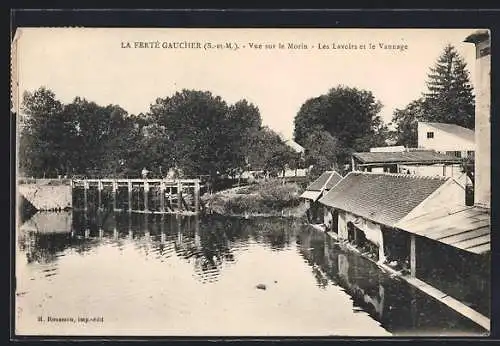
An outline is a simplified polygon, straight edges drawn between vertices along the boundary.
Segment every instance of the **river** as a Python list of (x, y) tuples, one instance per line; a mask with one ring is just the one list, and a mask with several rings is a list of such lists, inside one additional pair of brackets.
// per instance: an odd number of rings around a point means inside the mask
[(225, 336), (355, 336), (485, 335), (484, 330), (447, 307), (403, 282), (383, 272), (373, 263), (343, 249), (327, 235), (314, 229), (297, 219), (275, 218), (246, 219), (215, 216), (199, 216), (152, 215), (120, 213), (85, 213), (73, 211), (57, 213), (37, 213), (21, 223), (17, 233), (16, 270), (16, 333), (22, 335), (102, 335)]

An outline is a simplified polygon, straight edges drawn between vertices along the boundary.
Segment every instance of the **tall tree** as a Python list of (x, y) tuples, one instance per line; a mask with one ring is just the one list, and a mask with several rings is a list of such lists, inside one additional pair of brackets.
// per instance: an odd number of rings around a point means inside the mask
[(339, 146), (339, 141), (328, 132), (317, 128), (311, 131), (306, 138), (304, 143), (305, 153), (305, 161), (307, 165), (312, 166), (312, 169), (310, 173), (312, 177), (317, 177), (326, 170), (337, 169), (339, 172), (340, 168), (337, 161), (337, 156), (341, 149)]
[(251, 152), (255, 149), (252, 145), (252, 141), (255, 135), (259, 132), (262, 125), (262, 119), (258, 108), (254, 105), (246, 100), (241, 100), (229, 107), (229, 120), (231, 124), (230, 140), (233, 144), (234, 164), (236, 170), (237, 168), (240, 172), (245, 169)]
[(220, 174), (231, 174), (237, 168), (244, 167), (245, 161), (242, 152), (251, 129), (260, 127), (260, 115), (258, 109), (243, 99), (230, 107), (221, 97), (212, 95), (209, 91), (183, 90), (170, 97), (157, 99), (155, 104), (151, 106), (149, 114), (156, 123), (165, 129), (163, 140), (171, 147), (173, 164), (189, 175), (207, 174), (213, 176)]
[(427, 86), (428, 90), (424, 95), (425, 99), (424, 106), (425, 116), (427, 121), (450, 123), (473, 129), (474, 127), (474, 100), (473, 89), (469, 77), (469, 73), (464, 59), (456, 50), (453, 46), (448, 44), (433, 67), (431, 67), (428, 76)]
[(424, 101), (422, 98), (412, 102), (403, 109), (396, 109), (394, 112), (392, 121), (395, 126), (394, 138), (397, 145), (402, 145), (411, 148), (416, 148), (418, 144), (417, 122), (425, 118), (424, 113)]
[(70, 123), (64, 113), (62, 103), (56, 99), (55, 94), (50, 90), (44, 87), (42, 87), (33, 92), (25, 92), (23, 96), (22, 111), (25, 120), (20, 135), (20, 142), (19, 155), (21, 168), (26, 175), (43, 176), (55, 176), (59, 174), (63, 174), (69, 169), (71, 156), (72, 153), (64, 150), (63, 149), (69, 139), (74, 132)]
[(287, 166), (293, 167), (294, 163), (296, 160), (296, 154), (281, 138), (278, 134), (267, 126), (263, 126), (260, 130), (252, 133), (250, 137), (248, 155), (247, 157), (248, 167), (253, 170), (263, 170), (271, 174), (276, 176), (283, 173)]
[(64, 106), (63, 112), (68, 119), (70, 119), (75, 130), (75, 135), (70, 138), (66, 144), (66, 150), (74, 150), (75, 171), (81, 174), (100, 175), (114, 175), (121, 171), (122, 162), (126, 159), (126, 147), (134, 142), (129, 142), (133, 125), (126, 111), (120, 107), (116, 105), (101, 106), (80, 97), (76, 97), (73, 102)]
[(338, 161), (347, 162), (348, 154), (353, 151), (366, 151), (372, 146), (379, 144), (385, 134), (383, 123), (378, 114), (382, 107), (381, 103), (375, 99), (374, 95), (369, 91), (341, 86), (332, 89), (326, 94), (307, 100), (300, 109), (294, 120), (294, 138), (298, 143), (303, 144), (309, 133), (314, 129), (324, 130), (339, 141), (340, 147), (344, 148), (342, 152), (338, 152)]
[(417, 147), (418, 143), (417, 126), (418, 121), (449, 123), (458, 125), (473, 129), (474, 127), (475, 105), (473, 91), (470, 81), (466, 63), (453, 46), (447, 45), (428, 74), (427, 89), (419, 99), (413, 101), (403, 109), (398, 109), (394, 111), (392, 122), (395, 126), (395, 139), (397, 144), (409, 147)]

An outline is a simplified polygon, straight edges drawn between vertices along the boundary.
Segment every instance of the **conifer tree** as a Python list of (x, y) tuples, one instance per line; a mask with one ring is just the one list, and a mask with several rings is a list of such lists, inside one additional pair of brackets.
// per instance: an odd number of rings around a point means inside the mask
[(394, 111), (392, 122), (395, 126), (394, 136), (397, 144), (412, 147), (417, 145), (417, 121), (437, 122), (454, 124), (473, 129), (475, 121), (475, 108), (473, 90), (469, 77), (466, 63), (452, 45), (447, 45), (428, 74), (427, 89), (420, 98), (411, 102), (403, 109), (398, 109)]
[(441, 55), (438, 59), (434, 67), (431, 67), (428, 77), (427, 86), (428, 90), (424, 95), (424, 115), (427, 121), (450, 123), (474, 129), (474, 100), (473, 89), (470, 81), (466, 63), (453, 46), (447, 45)]

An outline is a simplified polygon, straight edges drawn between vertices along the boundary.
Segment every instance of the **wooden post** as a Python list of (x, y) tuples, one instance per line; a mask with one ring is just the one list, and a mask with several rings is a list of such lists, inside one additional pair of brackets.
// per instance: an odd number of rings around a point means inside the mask
[(416, 238), (414, 234), (411, 234), (410, 243), (410, 273), (411, 277), (416, 277)]
[(199, 207), (200, 189), (200, 184), (198, 180), (196, 182), (195, 180), (194, 193), (194, 201), (195, 213), (198, 213), (199, 211)]
[(86, 181), (85, 180), (83, 184), (84, 186), (84, 210), (87, 211), (88, 209), (88, 205), (87, 207), (88, 201), (88, 195), (87, 197), (89, 187), (89, 183)]
[(117, 183), (115, 179), (112, 183), (112, 191), (113, 207), (113, 211), (116, 211), (117, 203)]
[(182, 191), (181, 193), (182, 188), (182, 184), (179, 180), (177, 183), (177, 197), (178, 211), (180, 212), (182, 209)]
[(183, 238), (182, 233), (182, 229), (181, 225), (182, 223), (181, 216), (180, 214), (176, 214), (177, 228), (177, 238), (179, 245), (182, 244)]
[(355, 171), (356, 170), (355, 165), (355, 163), (354, 156), (351, 156), (351, 162), (352, 168), (351, 166), (351, 171)]
[(131, 239), (133, 239), (132, 222), (132, 215), (129, 214), (128, 219), (128, 237)]
[(160, 183), (160, 209), (161, 213), (164, 213), (165, 211), (165, 183), (166, 182), (162, 181)]
[(199, 222), (199, 217), (197, 213), (195, 216), (194, 223), (195, 221), (195, 246), (198, 248), (202, 247), (201, 246), (200, 227)]
[(128, 212), (131, 213), (132, 209), (132, 182), (130, 181), (128, 181)]
[(149, 189), (149, 185), (147, 181), (144, 181), (144, 211), (147, 212), (148, 212), (148, 203)]
[(173, 190), (171, 186), (169, 188), (169, 205), (173, 212), (174, 206), (173, 208), (172, 192)]
[(160, 225), (161, 239), (161, 243), (164, 243), (165, 241), (165, 214), (161, 214)]
[(101, 210), (102, 208), (102, 192), (103, 186), (101, 180), (98, 180), (98, 209)]

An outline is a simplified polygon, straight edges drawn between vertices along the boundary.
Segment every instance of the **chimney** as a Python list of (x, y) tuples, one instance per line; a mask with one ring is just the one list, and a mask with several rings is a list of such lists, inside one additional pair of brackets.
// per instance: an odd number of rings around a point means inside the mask
[(475, 146), (474, 199), (474, 205), (490, 208), (491, 187), (490, 175), (491, 151), (490, 153), (491, 141), (490, 119), (491, 113), (490, 103), (491, 93), (490, 87), (491, 45), (490, 34), (489, 30), (478, 30), (466, 38), (463, 42), (474, 43), (476, 48), (475, 87)]

